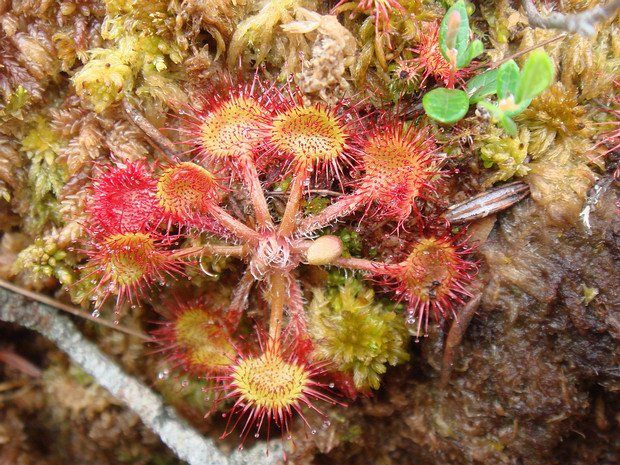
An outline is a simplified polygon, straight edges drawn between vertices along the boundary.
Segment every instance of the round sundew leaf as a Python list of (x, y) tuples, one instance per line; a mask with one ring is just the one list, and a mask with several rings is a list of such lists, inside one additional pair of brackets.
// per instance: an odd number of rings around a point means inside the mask
[(155, 195), (156, 191), (156, 182), (146, 165), (140, 161), (111, 168), (108, 172), (103, 172), (93, 184), (93, 194), (89, 201), (89, 208), (96, 226), (100, 227), (108, 233), (137, 232), (147, 225), (156, 221), (159, 214), (158, 203)]
[(172, 324), (174, 331), (174, 341), (180, 350), (185, 352), (183, 360), (187, 368), (197, 372), (222, 369), (229, 365), (231, 360), (238, 354), (231, 340), (231, 336), (227, 328), (218, 320), (218, 316), (204, 308), (187, 307), (178, 313)]
[(156, 252), (156, 246), (154, 240), (146, 234), (142, 233), (126, 233), (124, 234), (117, 234), (105, 240), (102, 247), (105, 251), (105, 258), (102, 262), (102, 266), (110, 280), (120, 286), (132, 286), (151, 274), (153, 269), (157, 268), (159, 264), (159, 258)]
[(252, 155), (253, 150), (262, 140), (267, 111), (261, 103), (254, 99), (245, 97), (238, 97), (225, 102), (205, 117), (200, 127), (199, 133), (200, 149), (202, 153), (208, 157), (213, 157), (219, 159), (229, 160)]
[(444, 123), (453, 123), (458, 121), (464, 117), (469, 108), (469, 98), (466, 92), (458, 89), (452, 89), (438, 88), (432, 90), (423, 96), (423, 105), (426, 112), (429, 117), (437, 121)]
[(294, 159), (297, 163), (309, 162), (314, 165), (321, 163), (335, 161), (345, 152), (348, 136), (347, 132), (337, 117), (320, 107), (306, 107), (296, 106), (275, 117), (272, 124), (271, 141), (276, 148)]
[(169, 215), (181, 218), (194, 212), (205, 210), (208, 205), (218, 200), (218, 187), (212, 174), (201, 166), (188, 162), (171, 165), (162, 174), (157, 182), (157, 197), (161, 208)]
[(367, 139), (362, 146), (362, 158), (364, 173), (361, 179), (360, 190), (379, 205), (380, 214), (402, 219), (410, 215), (414, 208), (416, 199), (423, 192), (427, 192), (434, 189), (428, 182), (434, 173), (427, 171), (433, 160), (432, 154), (435, 148), (434, 139), (425, 126), (417, 127), (412, 125), (407, 128), (401, 123), (389, 119), (376, 127), (367, 135)]

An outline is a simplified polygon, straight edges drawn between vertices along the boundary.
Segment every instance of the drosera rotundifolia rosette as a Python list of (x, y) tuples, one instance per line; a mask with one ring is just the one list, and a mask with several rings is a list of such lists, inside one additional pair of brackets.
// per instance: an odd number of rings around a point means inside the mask
[[(148, 294), (183, 286), (192, 274), (204, 272), (203, 262), (216, 259), (244, 264), (246, 268), (230, 267), (223, 271), (238, 275), (238, 282), (223, 307), (206, 297), (184, 297), (181, 291), (159, 305), (165, 320), (152, 334), (159, 352), (166, 354), (172, 366), (199, 378), (210, 380), (219, 403), (231, 399), (226, 436), (241, 421), (243, 440), (254, 426), (257, 434), (275, 423), (288, 438), (294, 411), (302, 414), (304, 406), (323, 413), (316, 400), (341, 405), (335, 387), (352, 397), (378, 387), (378, 379), (387, 364), (394, 365), (407, 359), (403, 349), (384, 343), (391, 356), (377, 351), (357, 360), (336, 355), (354, 351), (352, 338), (326, 340), (324, 335), (348, 331), (346, 327), (325, 330), (328, 319), (310, 324), (312, 307), (326, 309), (326, 305), (306, 305), (317, 285), (305, 276), (311, 267), (323, 267), (331, 273), (340, 270), (370, 279), (359, 286), (346, 285), (356, 303), (361, 338), (373, 346), (373, 338), (400, 333), (396, 329), (378, 334), (373, 325), (401, 325), (417, 336), (426, 333), (429, 317), (440, 325), (458, 315), (458, 307), (470, 298), (477, 265), (462, 232), (454, 234), (440, 219), (427, 217), (437, 203), (437, 181), (445, 174), (440, 171), (442, 160), (430, 126), (403, 120), (386, 109), (369, 111), (347, 101), (336, 107), (310, 103), (290, 81), (280, 89), (256, 76), (245, 82), (221, 74), (196, 106), (183, 106), (175, 129), (191, 149), (148, 166), (141, 162), (114, 163), (108, 168), (100, 167), (92, 189), (85, 229), (89, 234), (83, 280), (94, 283), (87, 294), (98, 310), (108, 296), (115, 294), (117, 312), (125, 302), (149, 302)], [(400, 253), (376, 258), (352, 257), (339, 233), (351, 217), (357, 231), (379, 223), (388, 224), (405, 247)], [(382, 314), (395, 308), (377, 309), (371, 285), (405, 306), (404, 317), (385, 319)], [(342, 193), (315, 210), (307, 207), (328, 188)], [(353, 321), (331, 315), (331, 325)], [(407, 338), (396, 337), (403, 348)], [(341, 292), (338, 298), (345, 303), (348, 298)], [(247, 207), (235, 207), (234, 198)]]

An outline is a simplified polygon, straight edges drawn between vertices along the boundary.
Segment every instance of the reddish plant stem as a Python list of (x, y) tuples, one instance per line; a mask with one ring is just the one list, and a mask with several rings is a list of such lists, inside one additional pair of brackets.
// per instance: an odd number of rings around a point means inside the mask
[(358, 192), (342, 198), (333, 204), (330, 205), (318, 214), (308, 216), (301, 222), (296, 231), (299, 235), (303, 235), (311, 233), (326, 226), (339, 217), (345, 216), (355, 211), (362, 204), (370, 201), (370, 197), (369, 193), (360, 193)]
[(243, 180), (249, 192), (251, 201), (253, 205), (256, 220), (259, 230), (273, 230), (274, 226), (257, 172), (254, 160), (247, 156), (242, 163)]
[(226, 318), (230, 325), (232, 331), (236, 330), (241, 320), (244, 311), (248, 305), (248, 297), (255, 280), (250, 271), (247, 267), (244, 273), (236, 288), (226, 314)]
[(284, 305), (286, 294), (286, 281), (288, 277), (288, 273), (284, 274), (278, 272), (271, 274), (271, 310), (269, 326), (269, 344), (279, 344), (281, 339), (281, 327), (284, 309)]
[(242, 258), (246, 257), (249, 253), (248, 247), (245, 245), (236, 246), (218, 245), (212, 245), (208, 244), (197, 248), (202, 249), (201, 255), (214, 256), (220, 256), (229, 257)]
[(301, 291), (299, 284), (293, 275), (289, 274), (288, 279), (289, 283), (288, 288), (289, 294), (287, 304), (292, 322), (295, 332), (295, 339), (300, 340), (309, 339), (305, 315), (304, 310), (304, 306)]
[(366, 271), (371, 273), (375, 273), (387, 270), (391, 265), (386, 264), (381, 262), (377, 262), (365, 259), (353, 258), (347, 258), (341, 257), (332, 261), (330, 265), (354, 269), (362, 271)]
[(305, 182), (308, 178), (308, 174), (306, 168), (306, 163), (302, 163), (296, 169), (290, 189), (290, 193), (283, 217), (278, 229), (278, 234), (282, 237), (289, 237), (291, 236), (296, 224), (296, 219), (300, 209), (303, 189)]
[(247, 242), (253, 245), (257, 244), (260, 238), (260, 234), (233, 217), (223, 209), (217, 205), (213, 204), (208, 207), (209, 212), (220, 224), (223, 227), (239, 239)]

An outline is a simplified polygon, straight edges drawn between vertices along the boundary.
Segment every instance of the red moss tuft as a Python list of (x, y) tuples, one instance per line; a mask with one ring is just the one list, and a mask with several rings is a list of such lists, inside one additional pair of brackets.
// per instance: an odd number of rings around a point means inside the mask
[[(400, 4), (398, 0), (359, 0), (358, 4), (352, 12), (362, 11), (367, 14), (375, 16), (375, 33), (377, 37), (384, 33), (389, 31), (389, 23), (394, 9), (398, 10), (401, 14), (406, 15), (406, 9)], [(340, 7), (350, 3), (350, 0), (342, 0), (336, 4), (332, 10), (332, 14), (337, 13)]]

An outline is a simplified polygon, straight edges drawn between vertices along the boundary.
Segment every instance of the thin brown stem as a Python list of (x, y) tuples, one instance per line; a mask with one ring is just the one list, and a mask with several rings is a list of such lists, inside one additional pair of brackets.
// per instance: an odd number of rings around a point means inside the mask
[(483, 68), (487, 68), (487, 70), (491, 70), (497, 68), (503, 64), (509, 61), (532, 51), (536, 49), (564, 38), (568, 35), (564, 33), (559, 35), (536, 44), (526, 48), (511, 55), (501, 60), (489, 64), (485, 63), (471, 68), (472, 71), (478, 69)]
[(6, 289), (38, 302), (82, 318), (127, 334), (149, 341), (153, 338), (144, 333), (121, 326), (110, 321), (93, 316), (87, 312), (78, 309), (72, 306), (59, 302), (54, 299), (43, 295), (20, 287), (6, 281), (0, 279), (0, 286)]
[(144, 134), (149, 143), (169, 160), (176, 160), (183, 152), (147, 120), (134, 105), (132, 105), (126, 98), (122, 100), (122, 106), (124, 111), (130, 122)]
[[(326, 189), (309, 189), (307, 193), (312, 194), (324, 196), (339, 197), (344, 195), (343, 193)], [(277, 197), (287, 195), (287, 191), (267, 191), (266, 193), (270, 196)]]

